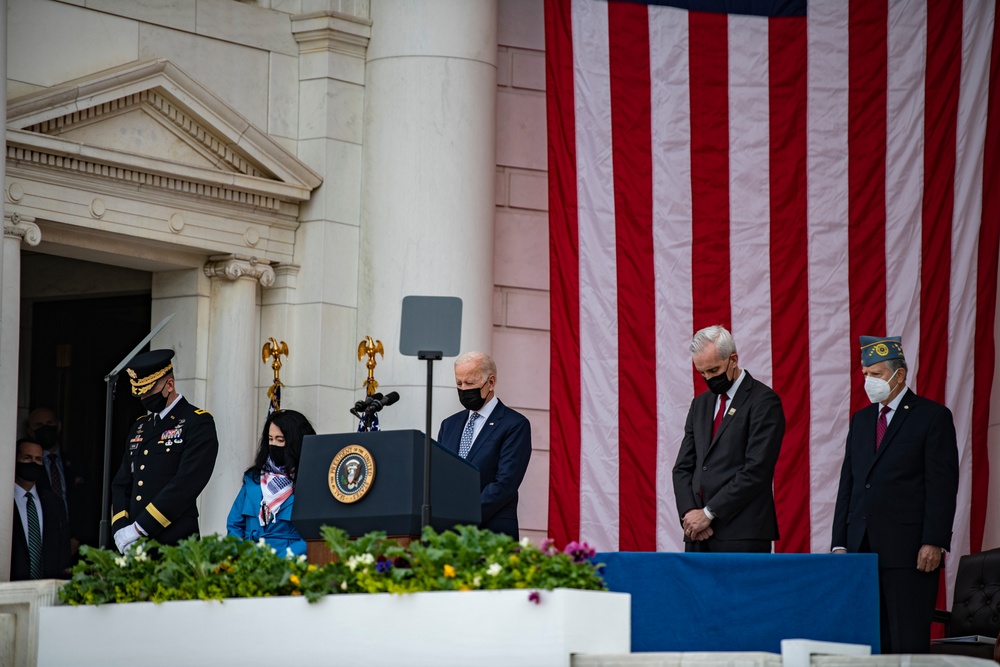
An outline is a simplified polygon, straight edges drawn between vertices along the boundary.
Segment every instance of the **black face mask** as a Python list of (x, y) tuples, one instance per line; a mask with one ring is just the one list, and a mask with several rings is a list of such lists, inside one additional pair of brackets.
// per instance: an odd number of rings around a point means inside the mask
[(50, 449), (58, 444), (58, 426), (46, 424), (37, 427), (34, 432), (34, 439), (46, 449)]
[(477, 411), (482, 408), (486, 401), (481, 395), (481, 391), (485, 384), (478, 388), (462, 389), (458, 389), (458, 395), (460, 403), (466, 408), (473, 411)]
[(706, 383), (710, 391), (717, 395), (725, 394), (732, 386), (735, 380), (728, 377), (729, 364), (727, 364), (727, 368), (725, 372), (710, 378), (706, 378)]
[(274, 464), (282, 468), (285, 464), (285, 446), (278, 447), (280, 446), (269, 445), (269, 455)]
[(27, 462), (15, 462), (15, 476), (28, 482), (36, 482), (44, 472), (44, 468), (42, 464), (29, 461)]
[(140, 400), (145, 410), (153, 414), (158, 414), (163, 411), (167, 404), (167, 397), (162, 394), (162, 392), (143, 397)]

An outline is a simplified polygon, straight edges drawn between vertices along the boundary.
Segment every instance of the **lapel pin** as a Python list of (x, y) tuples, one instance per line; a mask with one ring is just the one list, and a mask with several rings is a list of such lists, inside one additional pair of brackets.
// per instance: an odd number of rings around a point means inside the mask
[(904, 405), (903, 408), (904, 410), (908, 410), (910, 406), (908, 405)]
[(494, 425), (494, 422), (489, 422), (489, 425), (492, 426)]
[(727, 414), (730, 416), (734, 415), (736, 411), (735, 408), (730, 408)]

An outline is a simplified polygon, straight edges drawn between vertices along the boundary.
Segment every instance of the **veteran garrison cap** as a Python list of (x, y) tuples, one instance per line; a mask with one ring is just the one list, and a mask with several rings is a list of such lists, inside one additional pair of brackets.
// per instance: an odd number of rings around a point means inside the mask
[(174, 355), (174, 351), (170, 349), (160, 349), (137, 354), (129, 363), (126, 370), (130, 380), (132, 395), (136, 397), (141, 397), (151, 390), (158, 380), (172, 371), (172, 365), (171, 360)]
[(899, 359), (905, 359), (901, 343), (901, 337), (897, 336), (888, 337), (860, 336), (861, 364), (866, 367), (884, 361)]

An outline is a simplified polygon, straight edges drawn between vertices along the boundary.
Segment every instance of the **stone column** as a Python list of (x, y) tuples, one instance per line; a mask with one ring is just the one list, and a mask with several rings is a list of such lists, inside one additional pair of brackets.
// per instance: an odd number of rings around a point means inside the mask
[[(286, 383), (283, 405), (304, 412), (318, 432), (342, 432), (356, 426), (348, 410), (363, 394), (356, 379), (358, 276), (365, 83), (365, 57), (371, 26), (365, 0), (310, 2), (311, 9), (325, 5), (328, 9), (292, 16), (292, 32), (299, 45), (299, 110), (297, 155), (319, 173), (328, 174), (324, 182), (301, 207), (296, 234), (294, 263), (302, 268), (298, 274), (278, 275), (278, 288), (267, 295), (264, 308), (265, 336), (277, 336), (287, 342), (291, 350), (281, 376)], [(268, 312), (285, 311), (285, 320), (274, 319)]]
[(260, 363), (258, 300), (258, 286), (268, 287), (274, 284), (274, 270), (266, 260), (239, 255), (212, 256), (203, 269), (211, 280), (210, 295), (210, 316), (208, 350), (207, 399), (205, 407), (215, 418), (220, 447), (213, 476), (200, 499), (200, 527), (202, 534), (225, 533), (225, 523), (228, 512), (241, 484), (242, 473), (251, 463), (259, 435), (255, 406), (257, 367)]
[[(42, 238), (39, 228), (32, 219), (14, 213), (4, 217), (4, 231), (2, 245), (0, 249), (0, 441), (7, 446), (0, 446), (0, 498), (12, 498), (14, 489), (14, 456), (11, 444), (15, 442), (17, 431), (18, 381), (20, 309), (20, 257), (22, 242), (36, 247)], [(10, 539), (0, 539), (0, 581), (8, 581), (10, 576)], [(0, 512), (0, 535), (10, 536), (13, 526), (11, 512)]]
[[(494, 253), (497, 3), (492, 1), (442, 0), (415, 3), (409, 0), (371, 0), (372, 32), (367, 54), (358, 323), (358, 341), (366, 334), (384, 340), (387, 355), (379, 365), (381, 387), (398, 389), (404, 400), (382, 415), (386, 428), (424, 428), (426, 362), (399, 355), (400, 306), (405, 295), (459, 296), (463, 302), (462, 349), (492, 352)], [(442, 417), (460, 409), (453, 387), (452, 358), (435, 364), (434, 435)]]

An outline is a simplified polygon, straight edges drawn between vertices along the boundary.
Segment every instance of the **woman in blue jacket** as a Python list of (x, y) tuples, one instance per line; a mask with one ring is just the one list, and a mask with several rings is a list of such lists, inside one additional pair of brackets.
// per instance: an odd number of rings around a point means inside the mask
[(280, 410), (272, 413), (265, 422), (254, 464), (245, 471), (242, 487), (233, 504), (227, 520), (227, 534), (255, 541), (262, 539), (280, 555), (285, 555), (288, 548), (296, 556), (306, 553), (306, 544), (291, 522), (294, 493), (294, 484), (304, 436), (316, 433), (304, 414), (291, 410)]

